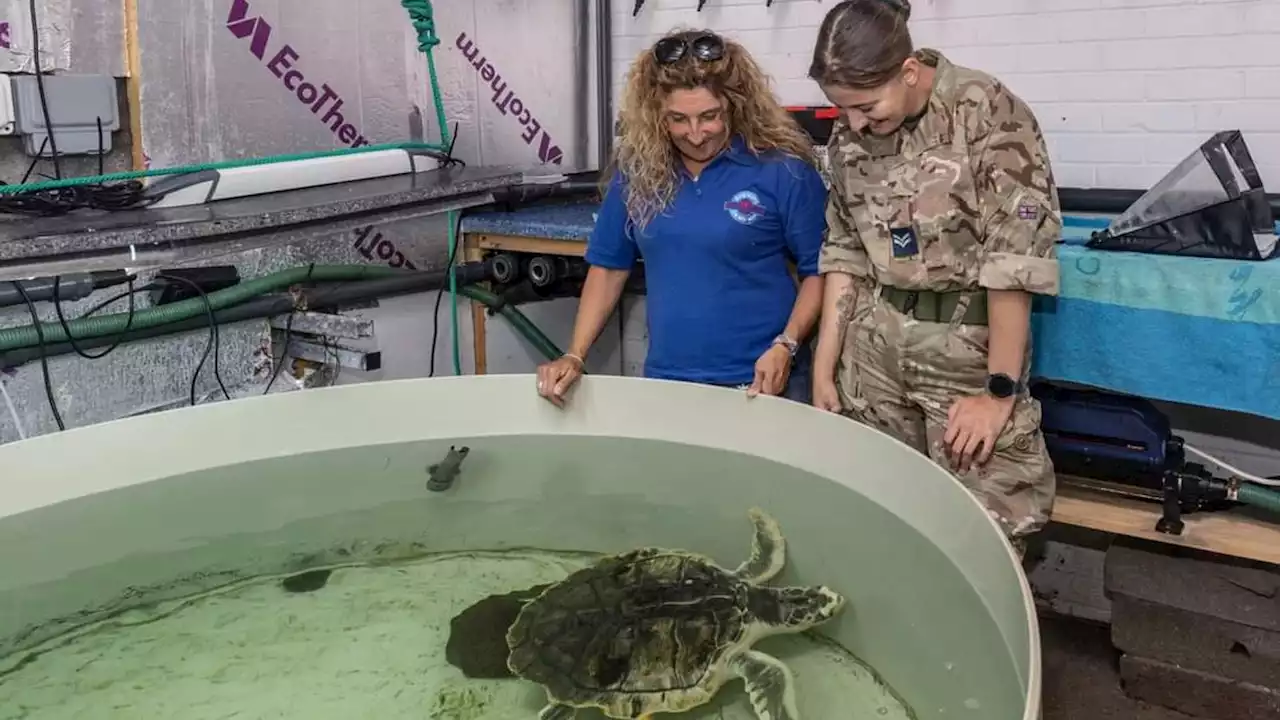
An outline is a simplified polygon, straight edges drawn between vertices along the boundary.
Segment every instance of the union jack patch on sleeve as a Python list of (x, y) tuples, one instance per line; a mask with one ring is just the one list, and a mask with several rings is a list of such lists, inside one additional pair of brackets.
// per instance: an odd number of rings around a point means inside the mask
[(1025, 202), (1018, 205), (1017, 210), (1018, 217), (1025, 220), (1034, 220), (1038, 218), (1039, 214), (1039, 206), (1034, 203)]

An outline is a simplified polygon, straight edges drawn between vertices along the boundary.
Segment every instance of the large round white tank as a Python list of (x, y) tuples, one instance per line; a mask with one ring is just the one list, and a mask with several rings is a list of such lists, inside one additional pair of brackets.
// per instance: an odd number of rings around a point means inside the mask
[[(830, 585), (848, 596), (847, 610), (821, 631), (875, 668), (923, 719), (1034, 720), (1040, 712), (1040, 651), (1033, 600), (1014, 553), (977, 501), (946, 472), (893, 438), (839, 417), (776, 398), (748, 399), (739, 391), (631, 378), (587, 377), (563, 411), (536, 397), (531, 375), (381, 382), (209, 405), (97, 425), (0, 447), (0, 658), (15, 658), (88, 622), (118, 615), (124, 608), (188, 595), (251, 576), (295, 571), (326, 562), (376, 560), (397, 552), (530, 548), (611, 552), (649, 544), (704, 552), (732, 568), (749, 550), (748, 508), (759, 505), (777, 518), (788, 541), (788, 568), (778, 580)], [(471, 449), (456, 485), (444, 493), (426, 490), (426, 467), (443, 459), (452, 445)]]

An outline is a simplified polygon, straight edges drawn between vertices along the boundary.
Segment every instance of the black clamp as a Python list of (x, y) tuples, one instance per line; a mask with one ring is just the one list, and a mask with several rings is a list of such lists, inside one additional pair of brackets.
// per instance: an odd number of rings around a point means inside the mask
[(1180, 469), (1165, 471), (1162, 480), (1162, 513), (1154, 528), (1158, 533), (1178, 536), (1182, 534), (1185, 528), (1184, 516), (1193, 513), (1228, 509), (1236, 504), (1241, 481), (1236, 477), (1224, 481), (1214, 478), (1205, 466), (1195, 463), (1185, 463)]
[(1185, 526), (1182, 516), (1182, 475), (1175, 471), (1166, 471), (1163, 476), (1162, 488), (1163, 494), (1163, 512), (1155, 527), (1156, 531), (1164, 534), (1181, 535)]
[(506, 293), (496, 294), (496, 301), (491, 305), (487, 306), (486, 311), (487, 315), (491, 317), (495, 316), (503, 311), (511, 302)]

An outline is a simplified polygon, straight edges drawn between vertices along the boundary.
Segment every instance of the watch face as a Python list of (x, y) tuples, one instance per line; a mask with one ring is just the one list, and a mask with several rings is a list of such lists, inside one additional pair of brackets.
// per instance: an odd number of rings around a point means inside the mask
[(987, 389), (994, 397), (1005, 398), (1012, 396), (1016, 389), (1016, 385), (1012, 378), (1006, 375), (1000, 374), (990, 375), (987, 382)]

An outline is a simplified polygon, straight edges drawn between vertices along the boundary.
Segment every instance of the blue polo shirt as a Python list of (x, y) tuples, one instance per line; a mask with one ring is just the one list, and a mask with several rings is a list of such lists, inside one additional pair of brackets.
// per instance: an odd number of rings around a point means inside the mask
[(644, 260), (649, 347), (645, 367), (647, 377), (727, 385), (748, 384), (754, 379), (754, 364), (786, 326), (797, 296), (797, 287), (789, 271), (788, 260), (795, 262), (800, 277), (815, 276), (825, 225), (826, 188), (818, 171), (803, 161), (777, 152), (754, 154), (736, 137), (729, 148), (710, 163), (696, 180), (684, 173), (672, 204), (642, 229), (629, 220), (624, 203), (626, 180), (616, 174), (606, 192), (584, 256), (589, 265), (629, 271), (639, 258)]

